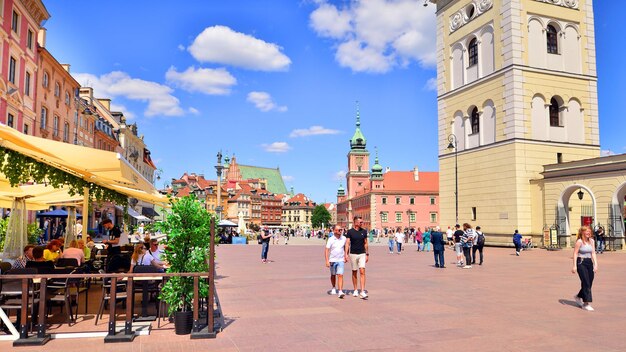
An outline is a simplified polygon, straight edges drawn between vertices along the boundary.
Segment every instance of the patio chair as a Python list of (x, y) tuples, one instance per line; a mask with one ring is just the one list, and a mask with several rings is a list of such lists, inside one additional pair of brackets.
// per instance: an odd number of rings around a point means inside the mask
[(67, 268), (69, 267), (74, 268), (79, 266), (77, 259), (73, 258), (59, 258), (55, 266), (58, 268)]
[[(102, 297), (100, 305), (95, 321), (95, 325), (97, 325), (100, 318), (102, 318), (103, 311), (108, 307), (111, 297), (110, 291), (111, 289), (111, 278), (104, 278), (102, 288)], [(126, 288), (126, 284), (118, 281), (116, 285), (116, 304), (120, 301), (125, 302), (127, 297)]]
[[(10, 275), (34, 275), (38, 273), (35, 269), (12, 269), (0, 277), (0, 308), (9, 312), (12, 310), (16, 310), (17, 320), (17, 324), (20, 324), (20, 312), (22, 308), (21, 302), (22, 288), (22, 279), (12, 279)], [(28, 279), (28, 292), (29, 298), (27, 306), (31, 311), (31, 317), (34, 317), (36, 307), (39, 303), (39, 298), (36, 297), (38, 292), (33, 289), (33, 279)]]
[[(51, 280), (51, 282), (48, 286), (52, 288), (56, 288), (56, 292), (47, 298), (49, 302), (62, 302), (63, 304), (61, 311), (65, 307), (67, 316), (66, 320), (68, 324), (75, 323), (78, 316), (79, 299), (81, 293), (85, 293), (85, 313), (87, 313), (88, 303), (88, 288), (84, 279), (72, 277), (73, 274), (82, 274), (82, 270), (80, 267), (75, 269), (69, 268), (56, 269), (54, 274), (68, 274), (67, 279), (59, 279)], [(76, 308), (76, 312), (72, 307), (75, 302)], [(49, 305), (49, 313), (51, 310), (51, 305)]]
[(12, 269), (12, 264), (8, 262), (0, 262), (0, 274), (5, 274)]

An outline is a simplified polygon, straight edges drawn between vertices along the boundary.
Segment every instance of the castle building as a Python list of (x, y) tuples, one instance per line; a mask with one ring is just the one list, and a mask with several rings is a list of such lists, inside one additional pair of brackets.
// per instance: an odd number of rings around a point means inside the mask
[(600, 149), (593, 3), (589, 0), (430, 0), (437, 6), (437, 73), (440, 185), (442, 224), (453, 224), (458, 221), (479, 224), (494, 242), (509, 242), (513, 230), (517, 229), (524, 234), (541, 236), (546, 246), (555, 240), (546, 233), (556, 233), (569, 244), (569, 236), (582, 224), (607, 224), (614, 228), (614, 234), (623, 236), (624, 173), (610, 175), (603, 190), (592, 187), (584, 175), (597, 179), (598, 165), (607, 163), (599, 161)]
[(361, 131), (360, 116), (357, 112), (355, 133), (350, 141), (350, 150), (348, 154), (348, 170), (346, 174), (347, 193), (343, 186), (339, 187), (337, 194), (336, 215), (337, 224), (347, 228), (352, 226), (353, 217), (360, 216), (363, 220), (363, 227), (367, 229), (376, 229), (399, 228), (404, 229), (433, 227), (439, 223), (439, 176), (437, 172), (420, 172), (417, 167), (409, 171), (391, 171), (383, 172), (383, 168), (380, 164), (377, 155), (370, 173), (369, 152), (366, 148), (366, 139)]

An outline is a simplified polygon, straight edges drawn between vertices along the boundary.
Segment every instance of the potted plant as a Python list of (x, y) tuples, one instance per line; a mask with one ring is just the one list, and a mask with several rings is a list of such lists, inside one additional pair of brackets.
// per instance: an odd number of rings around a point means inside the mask
[[(207, 258), (209, 253), (210, 235), (210, 225), (214, 215), (209, 213), (201, 202), (197, 198), (193, 194), (172, 201), (171, 211), (166, 214), (164, 221), (155, 225), (155, 227), (168, 235), (166, 241), (165, 258), (169, 265), (167, 273), (180, 273), (205, 272), (209, 270)], [(164, 285), (161, 290), (160, 299), (166, 302), (168, 306), (168, 313), (174, 316), (176, 334), (190, 334), (192, 323), (193, 284), (193, 277), (171, 277)], [(199, 291), (200, 297), (206, 297), (208, 293), (208, 283), (204, 280), (200, 280)]]

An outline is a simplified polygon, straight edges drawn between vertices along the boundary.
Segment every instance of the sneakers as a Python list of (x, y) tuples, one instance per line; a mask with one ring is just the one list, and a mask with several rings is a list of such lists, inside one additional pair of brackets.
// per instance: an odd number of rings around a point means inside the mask
[(470, 265), (466, 265), (461, 268), (465, 269), (470, 269), (473, 267)]
[(359, 296), (358, 291), (359, 290), (354, 290), (353, 293), (353, 297), (358, 297)]
[(338, 298), (343, 299), (345, 295), (346, 294), (342, 291), (339, 291), (338, 296)]
[(365, 291), (361, 291), (360, 298), (363, 299), (367, 299), (368, 297), (367, 293)]
[(590, 304), (586, 304), (582, 306), (582, 309), (588, 311), (594, 311), (594, 310), (593, 306), (592, 308)]
[(574, 299), (576, 303), (579, 307), (583, 308), (583, 302), (582, 298), (578, 297), (579, 296), (574, 296)]
[(516, 256), (519, 256), (521, 254), (518, 252), (516, 252)]
[(333, 295), (337, 294), (337, 292), (335, 288), (333, 287), (330, 294)]

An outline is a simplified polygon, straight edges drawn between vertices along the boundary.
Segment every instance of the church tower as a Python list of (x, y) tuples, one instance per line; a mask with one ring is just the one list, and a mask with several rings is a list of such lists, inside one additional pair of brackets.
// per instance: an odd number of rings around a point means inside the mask
[(441, 224), (443, 228), (456, 222), (455, 214), (458, 210), (458, 223), (470, 222), (483, 228), (487, 234), (509, 236), (517, 228), (524, 234), (540, 234), (545, 226), (539, 185), (532, 181), (540, 178), (544, 165), (591, 158), (600, 156), (593, 6), (592, 0), (429, 0), (437, 6), (437, 70)]
[(354, 198), (356, 194), (363, 193), (364, 189), (369, 189), (370, 184), (369, 179), (369, 153), (366, 148), (366, 140), (360, 129), (360, 114), (357, 106), (356, 125), (356, 129), (354, 134), (350, 141), (350, 150), (347, 156), (348, 158), (348, 171), (346, 175), (348, 199)]

